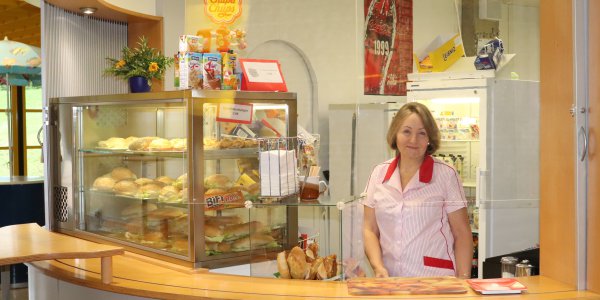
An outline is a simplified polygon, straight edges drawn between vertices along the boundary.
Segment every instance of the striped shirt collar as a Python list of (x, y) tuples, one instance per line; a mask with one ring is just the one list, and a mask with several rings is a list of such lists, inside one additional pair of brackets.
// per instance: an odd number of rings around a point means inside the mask
[[(419, 181), (423, 183), (428, 183), (432, 180), (433, 172), (434, 160), (430, 155), (426, 155), (420, 167), (419, 172)], [(389, 181), (396, 169), (398, 165), (398, 162), (400, 158), (400, 153), (391, 162), (388, 168), (382, 183)]]

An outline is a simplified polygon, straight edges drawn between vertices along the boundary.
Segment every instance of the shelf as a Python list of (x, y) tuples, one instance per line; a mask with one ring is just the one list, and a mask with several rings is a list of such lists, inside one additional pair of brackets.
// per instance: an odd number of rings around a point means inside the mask
[(158, 206), (168, 206), (184, 208), (188, 208), (189, 202), (185, 201), (177, 202), (167, 202), (161, 201), (157, 198), (141, 197), (122, 195), (111, 192), (100, 191), (94, 190), (85, 190), (82, 192), (86, 192), (100, 197), (107, 197), (120, 199), (140, 201), (146, 201), (154, 203)]
[(86, 154), (86, 156), (99, 156), (114, 155), (121, 156), (125, 155), (132, 156), (137, 156), (160, 157), (181, 158), (185, 158), (187, 154), (187, 151), (136, 151), (121, 149), (112, 149), (94, 148), (92, 149), (79, 149), (80, 152)]
[(226, 159), (249, 158), (258, 158), (258, 148), (240, 148), (238, 149), (224, 149), (204, 150), (204, 160)]
[(476, 182), (474, 181), (467, 181), (463, 182), (463, 187), (476, 187)]
[(333, 199), (328, 195), (321, 195), (318, 199), (312, 200), (305, 200), (299, 199), (297, 195), (292, 195), (282, 199), (278, 199), (265, 197), (260, 197), (258, 202), (253, 202), (254, 206), (280, 206), (303, 207), (332, 207), (336, 208), (339, 204), (346, 205), (351, 203), (361, 198), (358, 196), (350, 196), (346, 198), (338, 199), (340, 200)]

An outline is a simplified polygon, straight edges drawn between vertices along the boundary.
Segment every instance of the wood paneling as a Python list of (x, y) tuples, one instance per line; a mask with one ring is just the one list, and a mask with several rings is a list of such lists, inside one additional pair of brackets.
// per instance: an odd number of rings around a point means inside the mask
[(588, 224), (587, 235), (587, 277), (588, 289), (593, 291), (600, 292), (600, 184), (598, 184), (600, 177), (600, 161), (598, 143), (600, 128), (600, 86), (598, 83), (600, 79), (600, 58), (598, 57), (600, 53), (600, 1), (589, 1), (589, 57), (589, 96), (588, 119), (589, 129), (588, 134), (589, 138), (588, 163), (588, 183), (587, 220)]
[(577, 283), (576, 264), (577, 260), (576, 243), (576, 199), (574, 158), (576, 157), (575, 148), (575, 135), (574, 131), (575, 121), (569, 114), (570, 107), (573, 102), (573, 51), (572, 2), (564, 0), (542, 0), (540, 4), (540, 150), (540, 262), (541, 274), (575, 287)]

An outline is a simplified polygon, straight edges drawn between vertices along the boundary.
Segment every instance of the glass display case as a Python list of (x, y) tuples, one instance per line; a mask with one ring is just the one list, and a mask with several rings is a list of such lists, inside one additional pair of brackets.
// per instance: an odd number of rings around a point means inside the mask
[(270, 245), (281, 250), (288, 243), (284, 238), (295, 239), (297, 230), (297, 209), (284, 207), (285, 214), (280, 218), (258, 221), (251, 219), (244, 203), (260, 201), (258, 139), (296, 136), (296, 95), (291, 93), (236, 92), (229, 91), (187, 91), (60, 98), (50, 100), (51, 147), (49, 160), (51, 169), (52, 230), (92, 240), (121, 245), (134, 252), (182, 264), (212, 268), (249, 262), (252, 250), (246, 246), (248, 237), (258, 230), (285, 237)]

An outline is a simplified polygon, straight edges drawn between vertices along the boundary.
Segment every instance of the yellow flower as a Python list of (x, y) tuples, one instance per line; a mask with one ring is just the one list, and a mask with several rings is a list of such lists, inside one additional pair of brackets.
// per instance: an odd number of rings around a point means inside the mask
[(120, 60), (115, 64), (115, 68), (118, 69), (122, 68), (126, 64), (124, 60)]
[(158, 70), (158, 64), (156, 62), (152, 62), (149, 66), (148, 71), (153, 72), (159, 71)]

